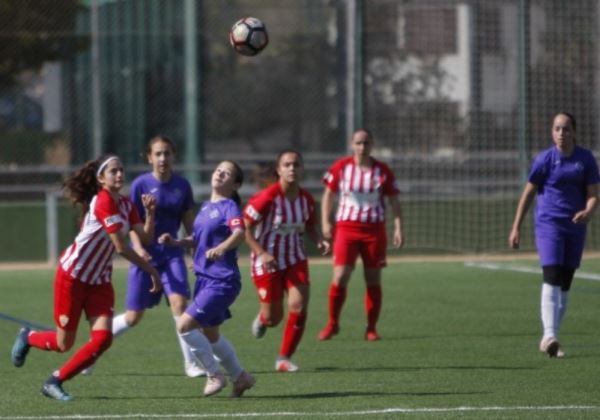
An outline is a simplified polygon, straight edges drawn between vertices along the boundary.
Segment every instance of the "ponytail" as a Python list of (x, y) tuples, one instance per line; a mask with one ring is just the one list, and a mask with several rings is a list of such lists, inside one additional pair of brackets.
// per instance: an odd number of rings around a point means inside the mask
[(101, 187), (97, 178), (102, 170), (101, 166), (109, 160), (117, 157), (113, 155), (107, 155), (95, 160), (86, 162), (85, 164), (63, 182), (62, 188), (65, 195), (74, 206), (78, 206), (82, 209), (80, 215), (82, 220), (89, 209), (89, 205), (94, 196), (100, 191)]
[[(244, 178), (243, 170), (239, 164), (231, 160), (225, 160), (221, 162), (226, 162), (231, 164), (235, 169), (236, 174), (235, 175), (234, 179), (236, 183), (237, 183), (241, 186), (243, 184)], [(240, 206), (241, 208), (241, 198), (237, 190), (232, 192), (232, 194), (230, 198), (234, 201), (235, 201), (239, 208)]]

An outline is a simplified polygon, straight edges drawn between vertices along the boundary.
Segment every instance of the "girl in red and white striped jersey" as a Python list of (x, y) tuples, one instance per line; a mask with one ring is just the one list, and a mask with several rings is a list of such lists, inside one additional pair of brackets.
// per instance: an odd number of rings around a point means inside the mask
[(127, 235), (131, 229), (143, 243), (150, 243), (154, 235), (154, 215), (156, 200), (151, 194), (143, 197), (146, 219), (144, 223), (130, 200), (119, 193), (124, 183), (123, 165), (117, 156), (111, 155), (87, 163), (64, 182), (64, 188), (71, 201), (81, 207), (83, 216), (80, 231), (74, 241), (61, 255), (55, 278), (54, 289), (54, 316), (56, 331), (31, 331), (25, 326), (19, 331), (11, 353), (13, 364), (18, 367), (23, 365), (30, 346), (46, 351), (65, 352), (73, 346), (80, 317), (84, 311), (91, 327), (90, 340), (77, 351), (64, 365), (52, 374), (42, 388), (42, 393), (47, 397), (62, 400), (70, 400), (71, 396), (62, 389), (62, 383), (71, 378), (90, 365), (112, 344), (111, 326), (114, 302), (114, 293), (111, 281), (113, 256), (116, 252), (149, 273), (152, 278), (152, 291), (160, 291), (160, 277), (156, 269), (135, 253), (127, 244)]
[[(394, 175), (387, 165), (371, 157), (374, 138), (367, 130), (359, 129), (353, 135), (351, 141), (353, 155), (337, 160), (324, 175), (323, 180), (325, 187), (321, 205), (322, 228), (324, 237), (330, 240), (333, 236), (333, 278), (329, 292), (329, 321), (319, 335), (319, 340), (327, 340), (339, 332), (339, 318), (346, 296), (348, 283), (359, 253), (363, 262), (366, 285), (365, 302), (365, 310), (367, 315), (366, 340), (373, 341), (380, 339), (375, 327), (380, 313), (382, 299), (381, 278), (381, 270), (386, 264), (387, 237), (385, 227), (385, 197), (391, 206), (394, 221), (393, 246), (399, 249), (403, 244), (401, 208), (397, 197), (399, 192)], [(338, 205), (335, 217), (335, 236), (331, 219), (334, 197), (338, 194)]]
[(267, 327), (276, 327), (283, 318), (283, 292), (287, 292), (288, 317), (285, 328), (279, 355), (276, 360), (275, 369), (282, 372), (292, 372), (299, 369), (290, 359), (303, 335), (309, 295), (309, 281), (307, 257), (303, 241), (304, 231), (324, 255), (329, 252), (330, 244), (323, 239), (319, 230), (314, 200), (310, 193), (300, 187), (299, 180), (303, 166), (302, 156), (297, 151), (287, 150), (278, 155), (276, 167), (279, 178), (277, 182), (260, 191), (250, 199), (244, 211), (246, 230), (246, 240), (251, 249), (251, 274), (257, 290), (260, 303), (260, 311), (253, 323), (252, 330), (255, 337), (259, 338), (263, 336)]

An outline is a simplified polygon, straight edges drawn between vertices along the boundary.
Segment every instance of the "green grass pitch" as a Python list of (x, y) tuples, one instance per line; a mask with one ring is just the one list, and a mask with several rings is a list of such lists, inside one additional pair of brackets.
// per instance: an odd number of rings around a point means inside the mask
[[(576, 278), (561, 336), (567, 356), (562, 360), (548, 359), (536, 349), (540, 336), (539, 305), (540, 275), (469, 267), (460, 262), (428, 263), (402, 262), (391, 264), (384, 272), (384, 305), (379, 326), (381, 342), (364, 342), (363, 282), (359, 275), (360, 265), (352, 280), (343, 314), (341, 333), (329, 342), (319, 342), (315, 337), (325, 321), (330, 265), (311, 265), (312, 291), (307, 329), (294, 359), (302, 369), (294, 375), (273, 372), (283, 326), (269, 330), (261, 341), (250, 336), (250, 324), (258, 308), (253, 287), (246, 274), (242, 293), (232, 308), (233, 316), (221, 329), (234, 345), (243, 364), (258, 380), (257, 386), (238, 400), (228, 398), (229, 388), (211, 399), (200, 396), (205, 380), (185, 377), (170, 314), (165, 304), (148, 312), (140, 325), (114, 341), (113, 347), (100, 359), (92, 376), (75, 378), (64, 386), (76, 399), (67, 403), (47, 400), (38, 391), (46, 377), (69, 356), (32, 349), (23, 368), (13, 368), (8, 356), (19, 324), (0, 319), (0, 391), (0, 419), (93, 418), (250, 418), (402, 418), (598, 418), (600, 414), (600, 319), (598, 309), (600, 282)], [(52, 271), (0, 271), (0, 313), (52, 326)], [(117, 312), (123, 309), (125, 271), (116, 270)], [(588, 261), (581, 270), (600, 273), (600, 263)], [(78, 345), (87, 339), (87, 324), (80, 325)]]

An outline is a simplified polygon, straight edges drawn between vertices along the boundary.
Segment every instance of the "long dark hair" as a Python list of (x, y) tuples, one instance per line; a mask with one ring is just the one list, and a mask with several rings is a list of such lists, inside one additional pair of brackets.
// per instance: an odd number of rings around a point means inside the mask
[(113, 158), (118, 158), (117, 156), (110, 154), (91, 161), (87, 162), (64, 181), (62, 187), (64, 194), (74, 206), (79, 206), (81, 209), (81, 218), (83, 218), (89, 209), (89, 205), (94, 196), (100, 191), (101, 186), (97, 179), (98, 174), (98, 170), (102, 164)]
[[(240, 186), (243, 184), (244, 178), (243, 170), (239, 164), (231, 160), (223, 160), (222, 163), (229, 163), (234, 167), (235, 171), (235, 175), (234, 180), (236, 184), (237, 182)], [(241, 206), (241, 198), (237, 190), (235, 190), (230, 198), (235, 201), (239, 208)]]

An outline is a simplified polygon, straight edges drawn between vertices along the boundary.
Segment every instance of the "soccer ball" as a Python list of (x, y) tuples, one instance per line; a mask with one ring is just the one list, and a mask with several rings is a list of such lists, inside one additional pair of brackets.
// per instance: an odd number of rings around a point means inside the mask
[(253, 17), (246, 17), (237, 21), (232, 27), (229, 34), (229, 39), (232, 46), (238, 53), (248, 56), (254, 56), (264, 49), (268, 43), (268, 36), (266, 27), (262, 21)]

